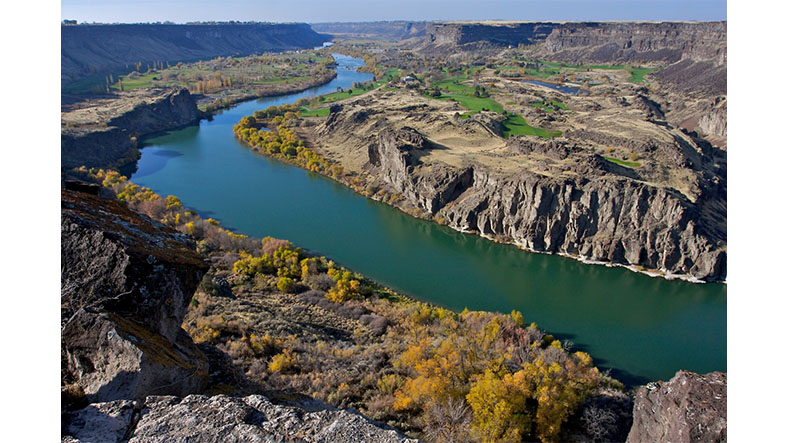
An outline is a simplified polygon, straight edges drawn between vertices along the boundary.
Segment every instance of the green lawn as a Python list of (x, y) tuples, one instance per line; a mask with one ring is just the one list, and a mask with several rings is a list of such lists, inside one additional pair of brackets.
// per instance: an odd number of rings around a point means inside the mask
[(627, 81), (634, 83), (642, 83), (645, 75), (660, 68), (632, 68), (628, 70), (632, 76)]
[[(434, 84), (435, 86), (449, 92), (433, 98), (444, 100), (453, 100), (470, 111), (459, 115), (463, 119), (468, 119), (474, 114), (482, 110), (486, 110), (497, 113), (504, 113), (503, 106), (492, 98), (486, 97), (476, 97), (472, 94), (476, 88), (461, 83), (469, 78), (465, 76), (450, 77)], [(510, 115), (503, 123), (503, 136), (508, 139), (510, 135), (533, 135), (545, 138), (553, 138), (561, 135), (560, 131), (538, 128), (528, 125), (521, 115)], [(550, 102), (558, 108), (566, 109), (564, 104), (557, 102)]]
[(500, 113), (504, 112), (501, 104), (488, 97), (478, 97), (474, 96), (474, 87), (460, 83), (468, 78), (461, 75), (461, 77), (454, 77), (440, 81), (435, 83), (435, 87), (448, 91), (449, 93), (444, 93), (439, 97), (433, 97), (442, 100), (452, 100), (457, 102), (466, 109), (476, 112), (484, 110)]
[(641, 163), (637, 162), (631, 162), (617, 159), (610, 157), (606, 157), (606, 156), (602, 158), (604, 158), (609, 161), (619, 165), (632, 168), (636, 168), (641, 166)]
[(533, 127), (527, 124), (522, 116), (518, 115), (510, 115), (503, 123), (503, 136), (508, 139), (510, 135), (532, 135), (548, 139), (560, 136), (562, 133), (559, 131)]
[(306, 107), (302, 107), (299, 114), (303, 117), (323, 117), (328, 116), (330, 112), (328, 107), (312, 109)]

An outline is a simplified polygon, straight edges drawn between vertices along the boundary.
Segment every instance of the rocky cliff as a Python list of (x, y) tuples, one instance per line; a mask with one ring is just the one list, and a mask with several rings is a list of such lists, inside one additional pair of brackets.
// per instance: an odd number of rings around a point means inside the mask
[(727, 374), (718, 372), (702, 375), (680, 370), (670, 381), (650, 383), (637, 389), (635, 395), (632, 427), (627, 438), (627, 443), (641, 443), (661, 441), (680, 442), (727, 442)]
[(424, 47), (429, 48), (444, 46), (473, 49), (475, 44), (483, 43), (495, 46), (524, 46), (528, 55), (576, 63), (587, 62), (610, 63), (676, 62), (683, 59), (702, 60), (713, 60), (717, 66), (725, 64), (727, 55), (726, 49), (727, 27), (726, 22), (680, 23), (665, 22), (661, 23), (619, 22), (546, 23), (487, 22), (483, 23), (434, 23), (429, 27), (423, 40)]
[(208, 378), (208, 366), (202, 353), (181, 328), (188, 304), (208, 265), (188, 246), (183, 235), (132, 212), (119, 202), (84, 193), (64, 190), (62, 194), (61, 229), (61, 311), (63, 375), (63, 388), (72, 393), (78, 392), (92, 403), (125, 399), (142, 400), (148, 395), (165, 394), (186, 395), (204, 389)]
[(556, 27), (561, 26), (555, 23), (515, 23), (493, 24), (471, 23), (434, 23), (426, 31), (425, 42), (436, 45), (462, 45), (479, 42), (487, 42), (492, 44), (505, 46), (530, 45), (545, 40)]
[[(561, 253), (596, 261), (635, 265), (672, 274), (680, 274), (703, 280), (724, 280), (727, 254), (716, 242), (716, 237), (701, 228), (701, 215), (695, 204), (677, 192), (605, 173), (621, 168), (593, 155), (578, 163), (578, 178), (556, 178), (528, 171), (512, 175), (500, 175), (481, 167), (453, 168), (444, 164), (434, 164), (426, 167), (413, 160), (416, 149), (430, 150), (428, 142), (413, 128), (405, 128), (398, 131), (384, 130), (369, 149), (369, 161), (373, 172), (402, 195), (413, 205), (458, 230), (472, 231), (535, 251)], [(538, 144), (544, 152), (554, 151), (561, 158), (561, 150), (551, 149), (549, 143)]]
[(68, 110), (62, 114), (61, 135), (61, 165), (68, 168), (84, 165), (88, 167), (104, 167), (136, 161), (138, 154), (136, 147), (137, 138), (152, 133), (184, 126), (198, 121), (202, 114), (198, 109), (193, 98), (186, 88), (156, 88), (122, 92), (107, 98), (90, 100), (78, 104), (76, 108)]
[(90, 74), (118, 70), (137, 63), (145, 65), (155, 62), (175, 62), (214, 58), (218, 56), (246, 55), (270, 51), (318, 47), (330, 37), (318, 34), (306, 24), (265, 24), (259, 23), (239, 24), (126, 24), (61, 26), (61, 81), (66, 83)]
[(566, 60), (574, 63), (583, 62), (597, 62), (616, 63), (660, 61), (672, 63), (683, 59), (704, 60), (715, 60), (717, 65), (726, 63), (727, 24), (723, 22), (689, 23), (678, 23), (664, 22), (662, 23), (566, 23), (556, 27), (544, 41), (544, 50), (553, 54), (551, 59)]

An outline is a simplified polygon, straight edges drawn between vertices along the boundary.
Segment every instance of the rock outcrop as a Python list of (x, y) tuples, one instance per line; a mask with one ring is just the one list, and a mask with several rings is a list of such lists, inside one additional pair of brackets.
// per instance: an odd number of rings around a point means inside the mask
[(143, 399), (146, 395), (161, 394), (185, 395), (202, 390), (207, 382), (208, 365), (202, 353), (180, 327), (195, 290), (208, 266), (188, 244), (182, 234), (130, 211), (119, 202), (88, 194), (63, 190), (62, 195), (61, 232), (61, 323), (62, 329), (63, 385), (77, 386), (89, 402)]
[[(597, 155), (575, 154), (587, 158), (571, 165), (577, 178), (553, 177), (529, 171), (513, 175), (499, 175), (481, 167), (453, 167), (437, 162), (422, 166), (417, 160), (430, 146), (429, 141), (411, 127), (398, 130), (386, 129), (379, 133), (376, 143), (369, 147), (370, 172), (403, 195), (409, 203), (458, 230), (472, 231), (535, 251), (567, 254), (595, 261), (638, 266), (707, 281), (725, 280), (726, 271), (726, 251), (718, 245), (719, 235), (703, 230), (699, 206), (674, 190), (624, 178), (638, 178), (634, 171), (605, 160)], [(510, 142), (510, 149), (522, 152), (534, 152), (562, 160), (573, 151), (562, 142), (519, 142), (515, 139)]]
[(417, 162), (418, 152), (430, 149), (430, 144), (417, 130), (406, 127), (395, 131), (387, 129), (378, 134), (377, 143), (369, 147), (369, 162), (373, 167), (377, 167), (384, 182), (390, 185), (398, 192), (402, 194), (416, 206), (434, 214), (448, 203), (456, 198), (473, 183), (473, 170), (469, 168), (458, 170), (440, 165), (436, 165), (428, 170), (420, 170), (415, 176), (413, 167)]
[(395, 430), (373, 422), (360, 415), (344, 410), (335, 409), (314, 401), (296, 407), (276, 405), (259, 395), (236, 398), (221, 395), (210, 397), (199, 395), (191, 395), (181, 399), (169, 396), (152, 396), (141, 402), (120, 401), (91, 405), (81, 410), (70, 413), (64, 421), (63, 442), (126, 441), (133, 442), (185, 441), (194, 442), (279, 442), (288, 441), (311, 442), (415, 442)]
[(171, 62), (204, 60), (222, 56), (247, 55), (270, 51), (311, 48), (329, 40), (330, 36), (318, 34), (307, 24), (224, 23), (220, 24), (136, 24), (66, 25), (61, 27), (61, 81), (65, 83), (96, 72), (109, 72), (139, 63), (143, 66), (157, 62)]
[(89, 102), (80, 108), (63, 113), (61, 132), (61, 165), (68, 168), (84, 165), (88, 167), (106, 167), (136, 161), (138, 155), (136, 138), (149, 134), (180, 127), (197, 122), (202, 115), (190, 93), (184, 88), (157, 88), (120, 93), (110, 99)]
[(727, 377), (725, 373), (715, 372), (703, 375), (680, 370), (670, 381), (651, 383), (636, 390), (634, 403), (633, 424), (627, 439), (628, 443), (667, 441), (674, 442), (727, 442)]

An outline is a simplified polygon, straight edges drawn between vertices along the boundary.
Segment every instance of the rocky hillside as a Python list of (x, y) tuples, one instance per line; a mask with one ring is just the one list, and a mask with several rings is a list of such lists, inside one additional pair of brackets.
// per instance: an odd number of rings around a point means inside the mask
[[(496, 84), (499, 103), (507, 102), (506, 111), (523, 115), (530, 125), (563, 131), (560, 137), (548, 140), (533, 136), (501, 136), (502, 115), (484, 111), (465, 119), (459, 114), (466, 111), (454, 102), (434, 100), (405, 89), (374, 92), (332, 107), (330, 116), (319, 124), (307, 121), (302, 132), (321, 153), (366, 180), (361, 189), (371, 197), (385, 200), (415, 215), (435, 220), (461, 231), (468, 231), (536, 251), (564, 254), (586, 260), (624, 265), (657, 274), (677, 275), (709, 282), (726, 279), (726, 154), (693, 133), (665, 123), (662, 103), (654, 101), (645, 88), (629, 85), (599, 89), (597, 93), (585, 96), (548, 92), (547, 88), (482, 76), (479, 82)], [(562, 102), (566, 108), (545, 114), (526, 104), (538, 101)]]
[(65, 109), (61, 116), (61, 165), (68, 168), (84, 165), (88, 167), (106, 167), (110, 165), (119, 165), (136, 161), (138, 155), (137, 146), (137, 139), (143, 135), (184, 126), (198, 121), (202, 114), (198, 109), (193, 98), (186, 88), (148, 88), (116, 93), (116, 95), (84, 101)]
[(218, 56), (246, 55), (270, 51), (316, 47), (328, 40), (329, 36), (319, 35), (306, 24), (265, 24), (259, 23), (239, 24), (198, 24), (194, 25), (154, 24), (74, 25), (61, 27), (61, 80), (63, 84), (91, 74), (119, 70), (136, 63), (149, 64), (156, 62), (175, 62), (214, 58)]

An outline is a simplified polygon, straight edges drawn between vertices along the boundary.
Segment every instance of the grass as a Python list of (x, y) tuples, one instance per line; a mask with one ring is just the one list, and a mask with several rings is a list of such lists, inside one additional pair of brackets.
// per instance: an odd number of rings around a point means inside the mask
[(462, 107), (475, 112), (485, 110), (498, 113), (502, 113), (503, 109), (502, 105), (489, 97), (478, 97), (474, 96), (474, 92), (475, 88), (461, 83), (469, 78), (461, 76), (447, 79), (435, 83), (435, 87), (448, 91), (449, 93), (444, 93), (439, 97), (434, 97), (443, 100), (452, 100), (458, 102)]
[(645, 75), (660, 68), (632, 68), (628, 70), (632, 76), (627, 81), (634, 83), (643, 83)]
[(329, 115), (330, 111), (327, 107), (322, 108), (310, 109), (306, 107), (302, 107), (299, 114), (303, 117), (324, 117)]
[(561, 131), (533, 127), (527, 124), (522, 116), (518, 115), (510, 115), (503, 123), (503, 136), (508, 139), (512, 135), (532, 135), (548, 139), (561, 136)]
[(604, 156), (603, 158), (604, 158), (609, 161), (619, 165), (631, 168), (637, 168), (643, 165), (639, 162), (632, 162), (626, 161)]
[[(505, 112), (502, 105), (489, 97), (475, 97), (473, 93), (475, 88), (461, 83), (468, 80), (468, 76), (456, 76), (435, 83), (435, 87), (449, 92), (437, 97), (430, 97), (443, 100), (453, 100), (470, 111), (460, 115), (460, 119), (467, 119), (477, 112), (485, 110), (501, 114)], [(519, 115), (510, 115), (503, 123), (503, 137), (508, 139), (512, 135), (531, 135), (549, 139), (562, 135), (561, 131), (538, 128), (528, 125), (523, 117)], [(557, 108), (566, 109), (564, 104), (557, 102), (550, 102)]]

